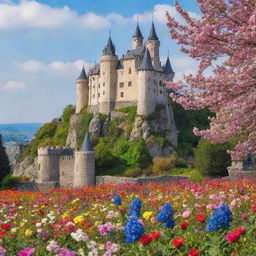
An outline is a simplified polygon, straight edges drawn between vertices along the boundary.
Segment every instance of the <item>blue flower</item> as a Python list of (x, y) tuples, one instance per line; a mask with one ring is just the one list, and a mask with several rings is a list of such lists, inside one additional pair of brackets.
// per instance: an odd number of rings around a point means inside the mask
[(137, 241), (141, 237), (144, 232), (144, 228), (142, 224), (139, 222), (137, 217), (135, 216), (131, 216), (128, 220), (127, 224), (124, 227), (125, 236), (126, 236), (125, 242), (127, 243), (131, 243)]
[(128, 215), (129, 217), (132, 216), (136, 216), (138, 219), (140, 216), (140, 211), (142, 206), (141, 199), (137, 197), (133, 199), (129, 207)]
[(218, 208), (214, 210), (214, 211), (209, 218), (208, 221), (206, 228), (206, 231), (215, 231), (221, 229), (228, 228), (229, 226), (229, 224), (232, 220), (232, 213), (228, 205), (223, 205)]
[(119, 194), (115, 196), (112, 202), (113, 202), (114, 205), (121, 205), (122, 204), (122, 200)]
[(165, 204), (156, 218), (156, 219), (164, 224), (164, 227), (169, 228), (173, 228), (175, 225), (174, 216), (173, 218), (174, 213), (173, 209), (170, 203), (169, 202)]

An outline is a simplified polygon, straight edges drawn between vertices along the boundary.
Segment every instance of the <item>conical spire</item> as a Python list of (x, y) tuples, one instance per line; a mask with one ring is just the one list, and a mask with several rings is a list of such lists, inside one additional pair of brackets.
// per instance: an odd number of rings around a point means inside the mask
[(109, 38), (105, 47), (103, 50), (103, 55), (115, 55), (115, 47), (112, 41), (110, 35)]
[(164, 73), (170, 74), (174, 73), (174, 72), (171, 66), (169, 57), (168, 55), (164, 68)]
[(153, 21), (152, 24), (149, 36), (148, 40), (158, 40), (158, 37), (156, 33), (155, 27)]
[(143, 38), (138, 22), (137, 24), (134, 35), (133, 36), (133, 37), (142, 38), (143, 40)]
[(89, 134), (87, 133), (84, 139), (82, 146), (80, 150), (80, 152), (84, 152), (93, 151), (93, 147), (91, 143)]
[(147, 47), (141, 64), (139, 68), (137, 69), (140, 70), (154, 70), (151, 60), (150, 54), (148, 49)]
[(83, 67), (79, 76), (77, 79), (77, 80), (81, 79), (86, 80), (88, 79), (85, 71), (84, 66)]

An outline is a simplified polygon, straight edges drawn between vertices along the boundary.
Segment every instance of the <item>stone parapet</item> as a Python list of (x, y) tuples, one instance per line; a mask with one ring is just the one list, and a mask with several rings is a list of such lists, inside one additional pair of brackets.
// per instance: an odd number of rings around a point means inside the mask
[(38, 156), (51, 155), (72, 155), (74, 154), (74, 150), (68, 147), (54, 146), (46, 146), (48, 147), (44, 147), (38, 148)]

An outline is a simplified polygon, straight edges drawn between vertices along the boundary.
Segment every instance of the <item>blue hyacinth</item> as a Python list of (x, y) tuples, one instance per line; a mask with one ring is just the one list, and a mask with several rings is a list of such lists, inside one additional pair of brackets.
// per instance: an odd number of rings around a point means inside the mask
[(137, 217), (133, 216), (131, 216), (128, 220), (127, 224), (124, 226), (125, 238), (126, 236), (125, 242), (127, 243), (131, 243), (137, 241), (141, 237), (144, 232), (144, 228), (142, 224), (140, 223), (139, 222)]
[(208, 221), (206, 228), (206, 231), (213, 231), (221, 229), (228, 228), (229, 226), (229, 224), (232, 220), (232, 213), (228, 205), (223, 205), (218, 208), (214, 210), (214, 211), (209, 218)]
[(115, 196), (112, 202), (113, 202), (114, 205), (121, 205), (122, 204), (122, 200), (119, 194)]
[(129, 217), (132, 216), (136, 216), (138, 219), (140, 216), (140, 211), (142, 206), (141, 199), (137, 197), (133, 199), (129, 207), (128, 215)]
[(174, 212), (172, 206), (169, 202), (165, 204), (156, 218), (156, 219), (164, 224), (164, 227), (169, 228), (173, 228), (175, 225), (174, 216), (173, 218)]

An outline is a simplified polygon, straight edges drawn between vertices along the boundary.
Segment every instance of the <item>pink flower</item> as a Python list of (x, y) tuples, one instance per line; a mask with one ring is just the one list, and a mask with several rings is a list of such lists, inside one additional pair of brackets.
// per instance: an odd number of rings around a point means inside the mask
[(190, 217), (192, 213), (190, 212), (192, 211), (187, 210), (182, 213), (182, 217), (186, 219)]
[(112, 231), (113, 227), (112, 223), (110, 222), (105, 223), (104, 225), (100, 225), (98, 229), (101, 236), (105, 236), (110, 232)]
[(226, 238), (226, 240), (230, 243), (232, 243), (236, 241), (240, 238), (241, 233), (238, 231), (233, 231), (235, 232), (231, 232), (227, 233)]
[(33, 248), (26, 248), (24, 249), (18, 253), (18, 256), (32, 256), (35, 251), (35, 249)]

